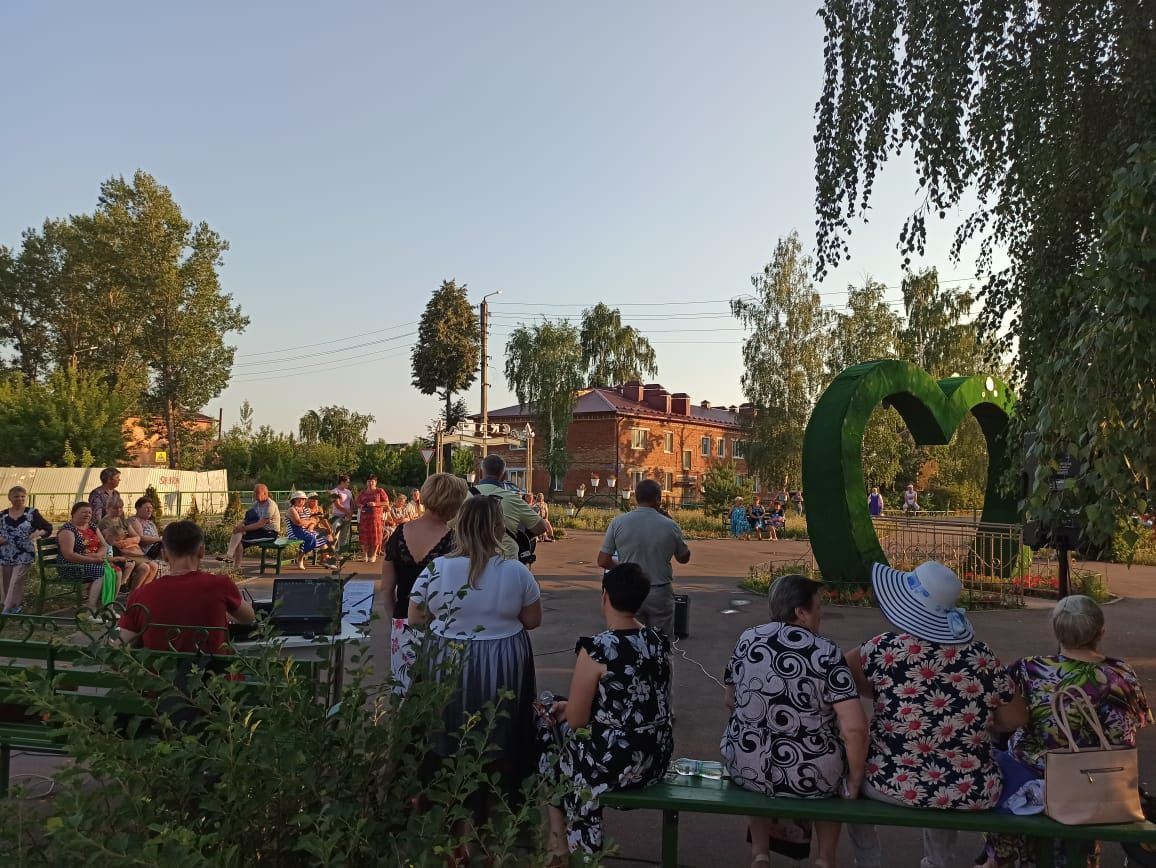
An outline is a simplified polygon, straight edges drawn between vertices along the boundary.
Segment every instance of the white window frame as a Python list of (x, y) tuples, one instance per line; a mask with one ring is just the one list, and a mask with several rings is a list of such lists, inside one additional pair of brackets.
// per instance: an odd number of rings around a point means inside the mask
[(732, 457), (735, 459), (745, 459), (745, 449), (744, 442), (740, 439), (732, 439), (731, 443)]
[(682, 459), (681, 463), (683, 472), (687, 473), (693, 468), (693, 451), (689, 449), (684, 449), (682, 452)]
[[(649, 429), (637, 427), (630, 428), (631, 438), (631, 450), (636, 451), (641, 451), (647, 448), (649, 444)], [(636, 445), (637, 440), (641, 440), (641, 445)]]
[(712, 438), (708, 435), (702, 435), (700, 438), (700, 455), (704, 457), (710, 457), (712, 454), (713, 445)]
[(664, 453), (670, 454), (674, 453), (674, 432), (664, 432)]
[(717, 457), (724, 458), (726, 457), (726, 438), (723, 437), (715, 438), (715, 444)]
[(670, 471), (663, 471), (663, 489), (668, 492), (674, 489), (674, 473)]
[(629, 490), (633, 491), (642, 480), (646, 478), (646, 470), (628, 470), (628, 476)]

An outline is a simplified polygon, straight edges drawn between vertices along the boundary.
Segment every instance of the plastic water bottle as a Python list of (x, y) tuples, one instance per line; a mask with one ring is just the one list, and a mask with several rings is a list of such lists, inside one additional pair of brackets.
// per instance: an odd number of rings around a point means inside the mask
[(699, 760), (687, 758), (678, 758), (672, 765), (672, 771), (681, 776), (693, 776), (715, 780), (721, 779), (723, 775), (723, 768), (721, 762)]

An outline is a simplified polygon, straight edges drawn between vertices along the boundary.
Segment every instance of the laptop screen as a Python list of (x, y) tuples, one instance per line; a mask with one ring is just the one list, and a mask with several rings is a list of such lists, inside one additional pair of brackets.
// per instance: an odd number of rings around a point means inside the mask
[(331, 579), (275, 579), (273, 586), (273, 618), (278, 619), (302, 619), (335, 620), (340, 612), (341, 594), (341, 582)]

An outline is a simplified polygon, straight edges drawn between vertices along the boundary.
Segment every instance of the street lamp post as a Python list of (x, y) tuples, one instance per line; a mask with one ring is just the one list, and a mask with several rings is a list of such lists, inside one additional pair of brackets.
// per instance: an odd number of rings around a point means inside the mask
[(497, 290), (483, 296), (480, 305), (480, 340), (481, 356), (480, 360), (481, 376), (481, 392), (482, 440), (481, 447), (482, 459), (488, 454), (488, 391), (489, 387), (488, 368), (488, 351), (489, 309), (488, 298), (501, 294), (501, 290)]

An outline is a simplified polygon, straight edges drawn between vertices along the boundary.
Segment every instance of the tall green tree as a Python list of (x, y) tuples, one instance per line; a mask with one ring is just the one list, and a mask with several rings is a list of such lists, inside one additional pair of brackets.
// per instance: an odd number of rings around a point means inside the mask
[(69, 453), (74, 461), (76, 451), (91, 455), (92, 462), (105, 464), (119, 461), (124, 455), (123, 423), (132, 398), (122, 390), (110, 390), (102, 376), (96, 373), (66, 367), (56, 369), (42, 382), (27, 382), (17, 373), (0, 382), (0, 463), (22, 466), (62, 465)]
[[(479, 322), (475, 310), (468, 300), (466, 284), (459, 286), (452, 279), (446, 281), (434, 292), (420, 320), (417, 338), (412, 354), (412, 383), (422, 394), (439, 396), (443, 403), (443, 417), (447, 422), (454, 413), (455, 395), (466, 390), (475, 380), (479, 372), (480, 342)], [(445, 466), (449, 466), (452, 459), (452, 446), (447, 443), (444, 456)]]
[(341, 406), (325, 406), (319, 411), (320, 423), (318, 434), (320, 440), (343, 449), (356, 450), (365, 443), (369, 425), (375, 421), (373, 415), (360, 413)]
[(750, 470), (770, 485), (797, 483), (801, 478), (803, 433), (809, 414), (827, 379), (827, 363), (832, 342), (830, 313), (824, 310), (811, 278), (813, 262), (805, 253), (796, 232), (778, 241), (771, 262), (751, 278), (753, 294), (731, 301), (732, 313), (750, 333), (743, 342), (741, 382), (745, 397), (758, 408), (747, 430), (746, 460)]
[(974, 323), (968, 321), (975, 298), (970, 292), (949, 290), (940, 285), (936, 268), (930, 268), (914, 273), (907, 273), (902, 282), (902, 293), (906, 320), (899, 334), (899, 352), (901, 357), (917, 365), (938, 379), (956, 374), (967, 375), (978, 373), (992, 361), (985, 353)]
[(655, 353), (649, 341), (634, 327), (623, 324), (619, 309), (600, 303), (583, 311), (580, 327), (580, 340), (583, 364), (586, 370), (588, 386), (605, 387), (655, 376), (658, 371)]
[(316, 410), (309, 410), (300, 418), (298, 426), (298, 434), (302, 442), (308, 445), (316, 444), (320, 438), (320, 434), (322, 421), (320, 413)]
[(236, 348), (224, 343), (227, 334), (245, 330), (249, 321), (221, 288), (218, 272), (229, 244), (203, 222), (193, 226), (183, 215), (171, 192), (148, 174), (139, 170), (130, 182), (118, 177), (103, 183), (93, 224), (104, 266), (100, 284), (129, 308), (117, 311), (123, 319), (136, 319), (141, 327), (129, 339), (150, 375), (143, 397), (144, 407), (162, 418), (167, 436), (170, 466), (179, 468), (187, 419), (228, 386)]
[(576, 392), (585, 385), (585, 367), (578, 329), (564, 321), (546, 321), (534, 325), (521, 324), (511, 333), (506, 346), (505, 376), (510, 389), (514, 392), (520, 404), (530, 407), (538, 423), (539, 435), (545, 443), (543, 454), (553, 482), (564, 476), (571, 460), (566, 443)]
[[(943, 218), (974, 195), (976, 203), (956, 225), (953, 254), (973, 241), (979, 246), (983, 329), (1017, 351), (1018, 427), (1039, 433), (1038, 456), (1043, 460), (1031, 507), (1042, 514), (1080, 507), (1095, 537), (1107, 538), (1118, 519), (1142, 507), (1156, 466), (1156, 393), (1146, 347), (1156, 326), (1156, 305), (1151, 304), (1152, 263), (1156, 258), (1156, 29), (1148, 2), (928, 4), (919, 0), (825, 1), (820, 14), (826, 26), (825, 84), (817, 109), (818, 262), (820, 271), (846, 255), (850, 220), (868, 207), (881, 166), (902, 151), (913, 155), (922, 203), (899, 231), (902, 253), (923, 252), (928, 216)], [(1059, 455), (1067, 453), (1087, 461), (1088, 472), (1063, 497), (1047, 492), (1046, 478)], [(997, 268), (992, 252), (1006, 251), (1008, 265)]]

